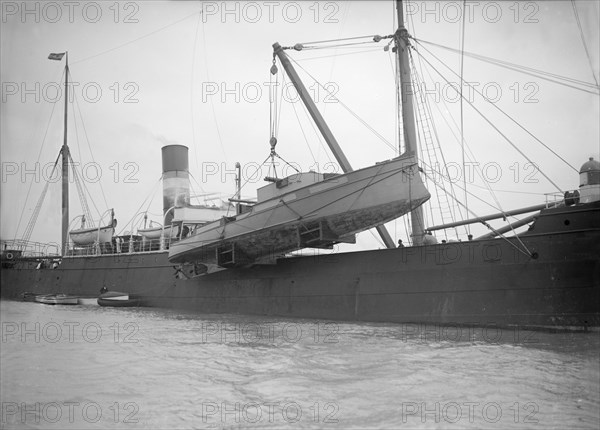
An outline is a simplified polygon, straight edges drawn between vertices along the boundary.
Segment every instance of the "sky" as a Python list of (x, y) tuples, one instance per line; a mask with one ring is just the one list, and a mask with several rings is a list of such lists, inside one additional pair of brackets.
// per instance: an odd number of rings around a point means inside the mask
[[(286, 46), (361, 36), (392, 35), (396, 27), (394, 3), (389, 1), (311, 2), (179, 2), (148, 1), (114, 2), (2, 2), (0, 69), (2, 92), (0, 119), (1, 193), (1, 239), (21, 238), (63, 142), (63, 72), (65, 61), (47, 60), (49, 53), (67, 51), (75, 105), (69, 107), (69, 146), (74, 159), (83, 166), (84, 181), (93, 201), (88, 202), (97, 218), (113, 207), (119, 223), (118, 231), (133, 230), (144, 210), (156, 221), (161, 221), (162, 200), (160, 196), (161, 147), (168, 143), (188, 145), (193, 194), (220, 193), (226, 198), (235, 193), (235, 162), (241, 162), (245, 198), (254, 198), (267, 169), (256, 175), (256, 168), (269, 156), (270, 122), (269, 85), (274, 41)], [(577, 189), (579, 168), (589, 157), (600, 158), (599, 103), (597, 87), (586, 92), (463, 56), (463, 79), (488, 96), (493, 104), (470, 92), (474, 105), (505, 134), (500, 135), (465, 102), (461, 103), (450, 85), (435, 70), (443, 71), (449, 81), (457, 83), (461, 68), (461, 56), (422, 42), (413, 54), (423, 88), (429, 93), (431, 114), (443, 153), (437, 160), (423, 157), (422, 166), (447, 165), (462, 201), (463, 172), (467, 181), (469, 217), (543, 203), (546, 193)], [(593, 84), (599, 80), (599, 7), (596, 1), (575, 1), (578, 23), (571, 1), (503, 2), (468, 2), (462, 26), (462, 1), (420, 2), (405, 3), (405, 18), (409, 31), (416, 39), (460, 49), (463, 31), (465, 52), (478, 54)], [(396, 114), (394, 55), (383, 43), (287, 52), (306, 72), (300, 74), (355, 170), (398, 155), (399, 148)], [(332, 171), (334, 159), (292, 91), (277, 105), (277, 154), (305, 170)], [(60, 183), (52, 180), (31, 239), (40, 242), (60, 241)], [(463, 150), (448, 124), (463, 124), (467, 167), (462, 170)], [(365, 231), (354, 249), (383, 247), (375, 235)], [(392, 237), (407, 240), (404, 219), (387, 224)], [(547, 150), (504, 116), (496, 107), (506, 111), (551, 150)], [(81, 213), (74, 183), (71, 187), (71, 220)], [(436, 217), (437, 199), (433, 198), (434, 211), (427, 211), (427, 225), (449, 220)], [(336, 94), (331, 98), (311, 77)], [(278, 83), (288, 84), (280, 65)], [(481, 226), (474, 226), (474, 234), (485, 233)], [(278, 175), (293, 173), (280, 167)], [(524, 159), (508, 140), (529, 158)], [(484, 181), (475, 173), (480, 166)], [(440, 64), (424, 48), (441, 60)]]

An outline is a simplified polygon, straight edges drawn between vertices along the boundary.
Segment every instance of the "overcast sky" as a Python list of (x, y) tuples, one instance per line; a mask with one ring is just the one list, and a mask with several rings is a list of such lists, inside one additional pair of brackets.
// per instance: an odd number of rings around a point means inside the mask
[[(85, 166), (86, 184), (100, 213), (114, 207), (121, 229), (138, 211), (148, 209), (159, 222), (162, 203), (158, 182), (161, 174), (160, 147), (171, 142), (188, 146), (195, 193), (221, 192), (226, 197), (234, 193), (234, 164), (239, 161), (244, 167), (245, 180), (268, 155), (270, 134), (268, 86), (274, 41), (285, 45), (369, 35), (389, 35), (395, 31), (394, 3), (363, 1), (341, 2), (2, 2), (1, 57), (2, 105), (0, 130), (2, 167), (1, 200), (1, 237), (8, 240), (22, 235), (63, 139), (61, 81), (65, 62), (47, 60), (48, 53), (68, 51), (76, 105), (69, 108), (69, 144), (74, 159)], [(581, 33), (571, 2), (480, 2), (468, 2), (464, 50), (591, 83), (599, 79), (598, 2), (576, 1)], [(302, 74), (354, 169), (396, 156), (398, 143), (395, 119), (393, 53), (383, 50), (385, 43), (360, 45), (364, 53), (347, 47), (289, 53), (296, 61), (389, 142), (389, 146), (336, 103), (325, 103), (325, 92)], [(599, 96), (570, 88), (464, 57), (464, 78), (494, 98), (494, 102), (578, 170), (590, 156), (599, 158)], [(504, 210), (541, 203), (545, 192), (558, 191), (543, 175), (526, 165), (527, 161), (464, 103), (463, 107), (465, 140), (480, 166), (484, 166)], [(300, 103), (281, 103), (277, 152), (304, 169), (324, 168), (333, 157), (321, 142)], [(462, 2), (426, 2), (412, 2), (405, 14), (410, 33), (416, 38), (460, 49)], [(564, 191), (578, 187), (578, 173), (510, 123), (476, 95), (474, 103)], [(460, 103), (446, 83), (421, 60), (419, 70), (435, 103), (431, 105), (447, 163), (461, 163), (460, 147), (444, 122), (460, 121)], [(52, 183), (32, 238), (39, 241), (60, 240), (60, 185)], [(426, 46), (451, 69), (459, 73), (461, 57), (438, 48)], [(469, 191), (492, 203), (480, 179), (470, 181)], [(480, 215), (498, 211), (469, 196), (472, 211)], [(393, 237), (406, 239), (403, 221), (388, 225)], [(74, 184), (71, 188), (71, 219), (81, 213)], [(249, 180), (242, 193), (252, 198), (261, 181)], [(359, 247), (380, 246), (369, 233), (363, 234)], [(420, 52), (440, 71), (445, 69), (421, 48)], [(451, 113), (444, 121), (438, 112)], [(151, 205), (145, 200), (155, 195)]]

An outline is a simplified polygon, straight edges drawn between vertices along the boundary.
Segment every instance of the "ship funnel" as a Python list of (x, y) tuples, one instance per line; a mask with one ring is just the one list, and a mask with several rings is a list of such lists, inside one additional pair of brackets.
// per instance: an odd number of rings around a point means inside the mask
[[(181, 145), (167, 145), (162, 148), (162, 161), (163, 203), (163, 215), (173, 206), (184, 206), (189, 204), (190, 198), (188, 151), (188, 147)], [(173, 210), (165, 217), (165, 225), (170, 225), (173, 218)]]

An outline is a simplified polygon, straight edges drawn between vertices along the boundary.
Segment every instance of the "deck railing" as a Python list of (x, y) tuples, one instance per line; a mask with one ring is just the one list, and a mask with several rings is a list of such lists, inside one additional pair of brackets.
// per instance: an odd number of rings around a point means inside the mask
[[(140, 239), (124, 240), (120, 238), (114, 238), (112, 242), (97, 244), (98, 243), (82, 246), (70, 246), (66, 254), (68, 256), (93, 256), (109, 254), (124, 254), (146, 252), (153, 252), (163, 250), (168, 250), (172, 241), (176, 241), (177, 239), (166, 238), (163, 242), (163, 246), (161, 248), (161, 239), (145, 240)], [(60, 245), (56, 243), (46, 243), (20, 240), (0, 240), (0, 249), (3, 253), (8, 254), (13, 258), (60, 258), (62, 254)]]
[(56, 243), (45, 243), (15, 239), (16, 240), (0, 240), (0, 249), (4, 252), (11, 252), (18, 251), (20, 256), (27, 257), (56, 257), (61, 255), (60, 245)]

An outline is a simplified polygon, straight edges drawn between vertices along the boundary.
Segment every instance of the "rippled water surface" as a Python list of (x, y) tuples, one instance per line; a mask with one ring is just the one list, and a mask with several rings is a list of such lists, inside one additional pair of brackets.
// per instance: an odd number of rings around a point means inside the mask
[(51, 306), (34, 303), (2, 301), (1, 382), (2, 428), (88, 428), (370, 428), (600, 428), (600, 343), (598, 333), (545, 333), (487, 328), (462, 328), (390, 324), (342, 323), (228, 315), (198, 315), (170, 310), (142, 308), (103, 308), (95, 305)]

